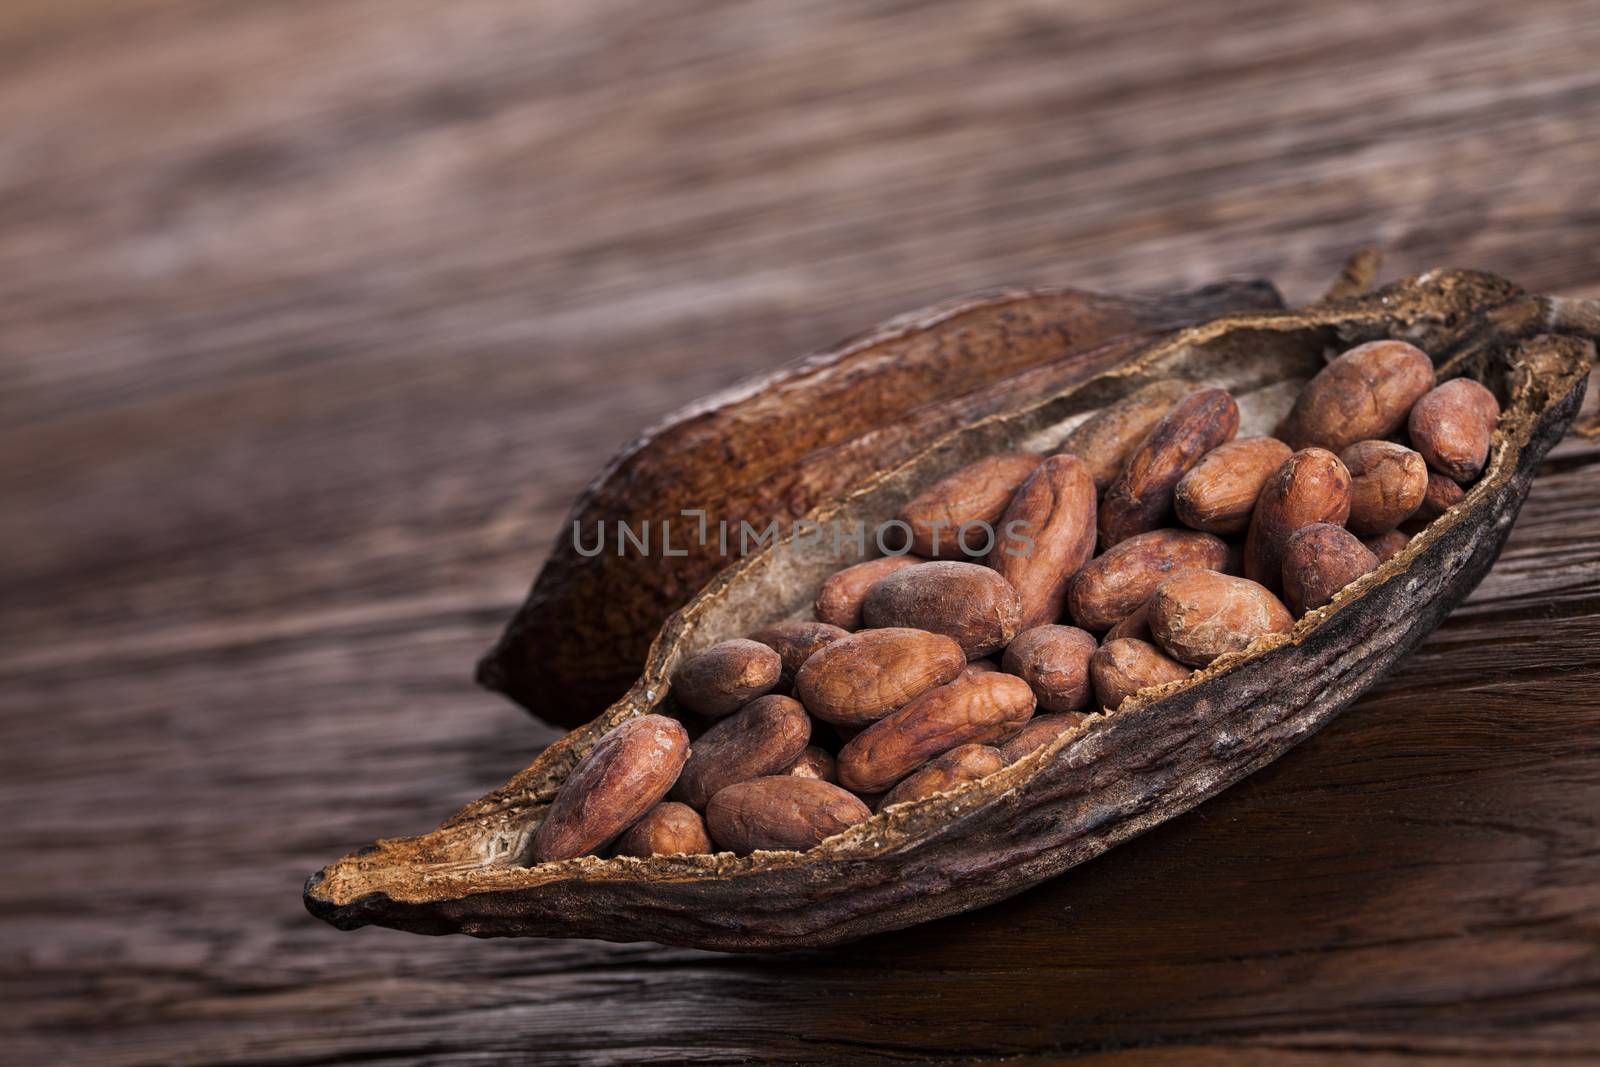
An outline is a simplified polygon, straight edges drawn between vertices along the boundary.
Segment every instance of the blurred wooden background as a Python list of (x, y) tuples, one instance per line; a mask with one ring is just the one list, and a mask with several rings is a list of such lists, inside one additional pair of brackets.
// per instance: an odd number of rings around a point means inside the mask
[(0, 7), (0, 838), (0, 1042), (19, 1063), (307, 1065), (717, 1061), (962, 1062), (996, 1056), (1122, 1064), (1600, 1062), (1600, 451), (1569, 443), (1549, 463), (1502, 562), (1474, 598), (1393, 679), (1300, 750), (1199, 811), (1013, 903), (834, 952), (764, 960), (598, 943), (487, 943), (324, 928), (301, 911), (299, 885), (312, 869), (373, 837), (418, 832), (521, 767), (551, 735), (469, 681), (472, 664), (521, 597), (576, 490), (637, 429), (692, 398), (905, 310), (967, 290), (1013, 281), (1156, 291), (1240, 273), (1272, 275), (1293, 300), (1316, 295), (1358, 243), (1381, 243), (1390, 277), (1439, 264), (1486, 267), (1547, 291), (1600, 294), (1600, 7), (1578, 1), (1284, 4), (1265, 0), (670, 2), (455, 0), (13, 0)]

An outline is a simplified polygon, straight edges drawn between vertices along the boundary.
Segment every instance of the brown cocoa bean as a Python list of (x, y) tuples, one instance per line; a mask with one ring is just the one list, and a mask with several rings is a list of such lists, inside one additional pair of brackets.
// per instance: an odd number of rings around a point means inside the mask
[(1105, 630), (1138, 609), (1164, 579), (1189, 570), (1220, 570), (1227, 564), (1228, 546), (1213, 534), (1179, 529), (1163, 529), (1136, 535), (1110, 548), (1080, 570), (1069, 593), (1068, 605), (1072, 621), (1088, 630)]
[(1232, 396), (1220, 388), (1203, 388), (1184, 397), (1158, 422), (1144, 441), (1133, 451), (1120, 474), (1107, 489), (1099, 510), (1098, 522), (1101, 545), (1107, 548), (1140, 533), (1171, 524), (1174, 486), (1197, 464), (1204, 455), (1233, 438), (1239, 426), (1239, 410)]
[(1293, 628), (1293, 618), (1284, 604), (1265, 587), (1253, 581), (1209, 571), (1196, 571), (1165, 580), (1157, 589), (1150, 613), (1151, 629), (1158, 645), (1175, 660), (1194, 666), (1206, 666), (1223, 654), (1244, 650), (1254, 639), (1267, 634), (1286, 633)]
[(1090, 673), (1098, 705), (1107, 711), (1115, 711), (1125, 699), (1141, 690), (1186, 678), (1192, 673), (1192, 669), (1170, 658), (1151, 642), (1130, 638), (1121, 638), (1108, 642), (1096, 651), (1090, 662)]
[(1194, 383), (1175, 379), (1164, 379), (1149, 384), (1097, 412), (1071, 431), (1056, 453), (1076, 455), (1086, 463), (1098, 491), (1106, 489), (1120, 473), (1128, 457), (1147, 437), (1156, 424), (1180, 399), (1197, 389)]
[(1421, 504), (1427, 488), (1427, 469), (1423, 457), (1417, 452), (1393, 442), (1378, 440), (1366, 440), (1350, 445), (1339, 454), (1351, 477), (1351, 500), (1347, 528), (1360, 537), (1372, 537), (1393, 529), (1413, 514)]
[(1206, 453), (1192, 469), (1180, 479), (1174, 490), (1174, 506), (1178, 519), (1189, 527), (1214, 534), (1231, 534), (1245, 532), (1261, 489), (1267, 479), (1292, 453), (1287, 445), (1272, 437), (1253, 437), (1229, 441)]
[(672, 796), (700, 810), (715, 793), (736, 782), (778, 774), (800, 757), (811, 737), (811, 720), (799, 702), (786, 696), (769, 695), (754, 700), (737, 713), (718, 722), (694, 741), (692, 753), (682, 769)]
[(1431, 467), (1458, 482), (1468, 482), (1476, 478), (1486, 461), (1500, 414), (1499, 405), (1493, 393), (1477, 381), (1467, 378), (1456, 378), (1437, 386), (1418, 400), (1410, 411), (1408, 427), (1411, 442)]
[(1397, 529), (1389, 531), (1374, 538), (1363, 539), (1363, 543), (1374, 555), (1380, 565), (1386, 562), (1394, 556), (1409, 543), (1409, 535)]
[(988, 456), (937, 481), (906, 503), (897, 517), (911, 529), (910, 552), (929, 558), (957, 558), (982, 556), (989, 551), (998, 535), (1001, 517), (1019, 486), (1038, 468), (1043, 458), (1035, 453), (1017, 452)]
[(880, 579), (898, 570), (926, 562), (922, 557), (902, 555), (882, 557), (846, 567), (835, 573), (824, 582), (816, 598), (813, 610), (818, 621), (840, 628), (848, 632), (854, 631), (862, 627), (861, 607), (869, 590)]
[(950, 637), (960, 645), (968, 658), (978, 658), (1004, 647), (1018, 632), (1022, 609), (1018, 594), (998, 572), (979, 564), (939, 560), (896, 571), (874, 584), (862, 606), (863, 623), (870, 628), (913, 627)]
[(1089, 717), (1081, 712), (1063, 712), (1057, 713), (1036, 715), (1015, 735), (1000, 746), (999, 750), (1004, 762), (1008, 765), (1052, 741), (1066, 731), (1074, 729)]
[(720, 848), (743, 855), (759, 850), (808, 850), (827, 838), (871, 817), (872, 812), (863, 801), (836, 785), (816, 779), (793, 776), (771, 776), (729, 785), (710, 799), (705, 818), (712, 838)]
[(773, 689), (778, 683), (782, 668), (781, 656), (771, 648), (758, 642), (745, 639), (734, 639), (717, 643), (683, 661), (671, 676), (671, 692), (676, 703), (687, 710), (710, 717), (721, 717), (732, 713), (756, 697)]
[(970, 675), (998, 672), (1001, 668), (990, 659), (977, 659), (969, 662), (963, 673)]
[(1016, 590), (1022, 609), (1019, 630), (1055, 621), (1060, 615), (1072, 577), (1093, 556), (1096, 540), (1096, 491), (1087, 466), (1075, 455), (1058, 455), (1050, 457), (1022, 483), (1000, 520), (996, 542), (986, 562)]
[(655, 806), (619, 838), (614, 851), (617, 856), (647, 857), (661, 855), (690, 855), (711, 853), (712, 845), (700, 814), (684, 803), (668, 801)]
[(782, 666), (779, 686), (792, 686), (794, 677), (805, 660), (824, 646), (847, 635), (848, 631), (829, 623), (800, 620), (785, 620), (764, 627), (751, 634), (750, 638), (771, 648), (779, 654)]
[(687, 733), (678, 721), (655, 713), (626, 721), (603, 736), (563, 781), (534, 836), (533, 853), (541, 863), (596, 853), (663, 799), (677, 778), (690, 752)]
[(962, 673), (967, 660), (959, 645), (948, 637), (909, 627), (860, 631), (824, 647), (808, 659), (796, 676), (796, 695), (811, 714), (827, 722), (849, 726), (863, 726), (886, 716), (928, 689), (945, 684)]
[(1323, 523), (1300, 528), (1289, 537), (1283, 555), (1283, 585), (1287, 604), (1297, 617), (1330, 602), (1335, 594), (1357, 578), (1376, 568), (1378, 559), (1354, 534), (1341, 527)]
[[(1152, 597), (1145, 600), (1140, 606), (1109, 629), (1102, 637), (1102, 644), (1121, 639), (1133, 638), (1149, 642), (1153, 640), (1149, 627), (1149, 613)], [(1223, 573), (1229, 573), (1224, 568)]]
[(836, 764), (834, 756), (826, 750), (816, 745), (808, 745), (797, 760), (779, 773), (792, 776), (808, 778), (837, 783)]
[(1019, 633), (1007, 648), (1003, 658), (1005, 672), (1021, 678), (1032, 688), (1039, 708), (1051, 712), (1075, 711), (1089, 705), (1091, 695), (1087, 669), (1088, 660), (1098, 646), (1094, 637), (1082, 629), (1070, 626), (1051, 624), (1031, 628)]
[(1423, 501), (1408, 523), (1408, 528), (1413, 525), (1422, 526), (1441, 516), (1464, 499), (1465, 491), (1462, 486), (1446, 475), (1430, 470)]
[(1266, 482), (1253, 513), (1244, 549), (1244, 575), (1274, 592), (1281, 588), (1282, 551), (1289, 534), (1302, 527), (1321, 522), (1343, 525), (1349, 514), (1351, 503), (1351, 477), (1335, 454), (1320, 448), (1308, 448), (1292, 454)]
[(838, 753), (838, 771), (841, 785), (860, 793), (875, 793), (886, 789), (936, 755), (962, 744), (1002, 742), (1020, 730), (1034, 712), (1035, 698), (1028, 684), (1004, 672), (962, 677), (946, 685), (925, 692), (900, 709), (863, 730)]
[(895, 804), (911, 802), (949, 791), (967, 782), (978, 780), (1001, 769), (1006, 763), (998, 750), (991, 746), (975, 744), (960, 745), (932, 760), (919, 770), (906, 777), (878, 801), (876, 810), (881, 811)]
[(1434, 368), (1427, 354), (1404, 341), (1382, 340), (1359, 345), (1334, 359), (1315, 376), (1301, 392), (1278, 434), (1296, 450), (1317, 447), (1337, 453), (1359, 440), (1387, 438), (1403, 425), (1413, 404), (1434, 386)]

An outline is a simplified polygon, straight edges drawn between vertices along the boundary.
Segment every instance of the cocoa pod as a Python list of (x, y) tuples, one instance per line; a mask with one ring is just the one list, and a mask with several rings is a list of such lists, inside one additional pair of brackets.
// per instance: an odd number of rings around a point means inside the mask
[(862, 731), (839, 752), (837, 762), (840, 784), (856, 793), (882, 792), (932, 758), (961, 744), (1003, 741), (1020, 730), (1034, 712), (1036, 698), (1023, 680), (1001, 672), (964, 677), (918, 696), (907, 705)]
[(1197, 531), (1166, 529), (1139, 534), (1119, 543), (1083, 567), (1075, 579), (1067, 601), (1071, 617), (1077, 625), (1089, 630), (1105, 630), (1140, 608), (1164, 579), (1189, 570), (1222, 570), (1228, 559), (1228, 546), (1217, 536)]
[(1096, 541), (1096, 492), (1086, 464), (1074, 455), (1056, 455), (1045, 461), (1020, 487), (1000, 520), (998, 539), (986, 562), (1016, 590), (1022, 608), (1018, 630), (1050, 623), (1060, 616), (1073, 575), (1092, 557)]
[(1077, 455), (1088, 467), (1097, 491), (1104, 491), (1119, 475), (1127, 459), (1178, 401), (1196, 389), (1195, 383), (1176, 379), (1164, 379), (1149, 384), (1094, 414), (1071, 432), (1057, 449), (1057, 454)]
[(910, 553), (931, 559), (982, 556), (989, 552), (1000, 528), (1000, 519), (1018, 488), (1037, 469), (1044, 458), (1035, 453), (1015, 452), (990, 456), (956, 470), (907, 502), (897, 517), (911, 528)]
[(690, 711), (710, 717), (719, 717), (733, 713), (750, 701), (776, 687), (781, 674), (782, 662), (778, 653), (766, 645), (746, 639), (733, 639), (718, 643), (686, 659), (673, 674), (672, 689), (676, 703)]
[(1316, 523), (1343, 524), (1349, 516), (1351, 504), (1351, 476), (1336, 455), (1321, 448), (1308, 448), (1292, 454), (1266, 482), (1253, 513), (1244, 548), (1244, 576), (1274, 592), (1281, 589), (1282, 551), (1289, 535), (1299, 528)]
[(920, 557), (903, 555), (882, 557), (843, 568), (830, 577), (822, 586), (814, 602), (813, 611), (818, 621), (851, 632), (862, 627), (861, 607), (870, 589), (882, 578), (899, 570), (926, 562)]
[(719, 721), (694, 741), (693, 749), (672, 792), (674, 798), (702, 810), (713, 795), (725, 787), (741, 781), (782, 773), (802, 755), (811, 737), (811, 722), (800, 702), (781, 695), (769, 695), (754, 700), (732, 716)]
[(794, 677), (807, 658), (826, 645), (847, 635), (848, 631), (840, 627), (823, 622), (796, 620), (784, 620), (761, 628), (751, 634), (750, 639), (766, 645), (779, 654), (782, 669), (779, 686), (792, 686)]
[(1262, 635), (1286, 633), (1293, 627), (1293, 618), (1286, 607), (1265, 587), (1251, 580), (1207, 571), (1194, 571), (1165, 580), (1157, 589), (1150, 610), (1150, 627), (1158, 645), (1177, 661), (1194, 666), (1205, 666), (1224, 654), (1241, 651)]
[(1236, 402), (1225, 390), (1205, 387), (1184, 397), (1163, 417), (1130, 456), (1120, 474), (1107, 489), (1099, 511), (1099, 530), (1102, 547), (1109, 548), (1132, 536), (1169, 524), (1173, 511), (1173, 492), (1178, 482), (1209, 452), (1235, 437), (1241, 419)]
[(978, 780), (1002, 768), (1006, 763), (999, 750), (989, 745), (968, 744), (959, 746), (930, 761), (919, 770), (911, 774), (882, 796), (874, 808), (880, 811), (895, 804), (912, 802), (949, 791), (965, 783)]
[(999, 751), (1006, 765), (1012, 763), (1054, 740), (1066, 731), (1074, 729), (1087, 719), (1087, 715), (1080, 712), (1063, 712), (1036, 715), (1016, 734), (999, 746)]
[(835, 757), (825, 749), (815, 745), (808, 745), (794, 762), (779, 773), (798, 777), (811, 778), (832, 783), (837, 783), (836, 764)]
[(795, 692), (807, 711), (826, 722), (848, 726), (865, 726), (898, 709), (924, 691), (949, 682), (962, 673), (967, 660), (959, 645), (949, 637), (911, 628), (888, 628), (862, 631), (828, 645), (811, 657), (797, 674)]
[(586, 757), (577, 764), (556, 793), (534, 837), (533, 852), (541, 863), (592, 854), (605, 846), (662, 800), (674, 783), (689, 754), (688, 736), (681, 723), (664, 716), (652, 714), (621, 723), (600, 739)]
[(1481, 384), (1469, 378), (1456, 378), (1441, 384), (1417, 400), (1409, 414), (1408, 429), (1412, 444), (1432, 468), (1458, 482), (1469, 482), (1477, 476), (1485, 464), (1500, 413), (1499, 405), (1493, 393)]
[(1170, 658), (1151, 642), (1130, 638), (1119, 638), (1102, 645), (1091, 658), (1089, 669), (1096, 699), (1105, 711), (1115, 711), (1126, 698), (1144, 689), (1187, 678), (1193, 672), (1190, 668)]
[(1004, 671), (1021, 678), (1033, 689), (1039, 708), (1051, 712), (1075, 711), (1089, 705), (1091, 692), (1087, 671), (1088, 660), (1098, 646), (1096, 640), (1084, 630), (1069, 626), (1051, 624), (1034, 627), (1020, 632), (1007, 648), (1003, 658)]
[(1022, 608), (1018, 594), (998, 572), (979, 564), (940, 560), (896, 571), (874, 584), (862, 606), (863, 623), (872, 628), (914, 627), (950, 637), (959, 644), (968, 658), (978, 658), (1004, 647), (1019, 630)]
[(1178, 519), (1189, 527), (1214, 534), (1232, 534), (1246, 532), (1258, 496), (1267, 479), (1292, 454), (1287, 444), (1270, 437), (1250, 437), (1226, 442), (1209, 452), (1179, 481), (1174, 490), (1174, 506)]
[(1287, 603), (1296, 617), (1330, 602), (1336, 594), (1351, 582), (1378, 567), (1377, 557), (1351, 531), (1329, 524), (1314, 524), (1295, 531), (1288, 539), (1283, 556), (1283, 586)]
[(760, 850), (806, 851), (834, 835), (871, 817), (871, 810), (863, 801), (836, 785), (816, 779), (793, 776), (770, 776), (730, 785), (711, 798), (706, 810), (706, 822), (712, 838), (720, 848), (743, 855)]
[(1264, 405), (1313, 372), (1330, 335), (1351, 341), (1403, 336), (1428, 352), (1449, 353), (1450, 370), (1509, 387), (1493, 461), (1449, 519), (1421, 531), (1398, 558), (1345, 595), (1343, 611), (1310, 615), (1289, 641), (1266, 641), (1107, 715), (1086, 719), (1067, 759), (1025, 760), (948, 796), (887, 810), (800, 855), (761, 857), (683, 856), (538, 864), (527, 847), (551, 798), (606, 733), (669, 702), (666, 676), (687, 650), (799, 613), (838, 564), (828, 551), (787, 538), (723, 574), (663, 626), (638, 684), (606, 714), (547, 747), (528, 768), (424, 835), (382, 840), (315, 873), (304, 889), (308, 910), (342, 929), (375, 924), (436, 934), (465, 931), (480, 936), (584, 936), (751, 952), (823, 946), (903, 927), (1011, 896), (1170, 819), (1253, 772), (1323, 726), (1438, 624), (1484, 574), (1501, 546), (1535, 472), (1578, 408), (1600, 326), (1600, 308), (1524, 293), (1505, 281), (1472, 272), (1437, 271), (1377, 292), (1300, 312), (1224, 319), (1142, 349), (1113, 376), (1022, 397), (1017, 407), (953, 431), (925, 454), (897, 458), (827, 510), (823, 517), (877, 523), (937, 477), (963, 462), (1060, 440), (1089, 410), (1155, 377), (1201, 377), (1240, 393), (1253, 426), (1271, 415)]
[(703, 854), (713, 850), (701, 815), (686, 804), (668, 800), (655, 806), (619, 838), (614, 850), (616, 855), (640, 857)]
[(1393, 529), (1413, 514), (1421, 505), (1427, 489), (1428, 472), (1422, 456), (1413, 450), (1392, 442), (1369, 439), (1350, 445), (1339, 454), (1351, 478), (1351, 499), (1347, 527), (1359, 537), (1373, 537)]
[(1410, 536), (1399, 530), (1391, 530), (1374, 538), (1363, 539), (1363, 543), (1374, 555), (1379, 565), (1392, 558), (1409, 543)]
[[(625, 692), (644, 664), (651, 639), (663, 621), (731, 560), (719, 543), (718, 522), (762, 530), (773, 520), (804, 514), (976, 420), (1079, 384), (1130, 359), (1160, 335), (1232, 311), (1269, 310), (1284, 306), (1270, 282), (1245, 280), (1155, 297), (1105, 294), (1073, 289), (1014, 290), (957, 299), (883, 324), (836, 346), (689, 406), (630, 443), (583, 493), (522, 606), (477, 669), (480, 684), (505, 694), (545, 720), (572, 727), (586, 722)], [(659, 532), (669, 520), (675, 556), (619, 551), (616, 527)], [(614, 535), (594, 557), (580, 554), (601, 524)], [(705, 512), (708, 536), (699, 536), (698, 519), (681, 515), (688, 508)]]
[(1405, 341), (1381, 340), (1358, 345), (1333, 360), (1312, 379), (1298, 397), (1279, 434), (1293, 449), (1321, 448), (1336, 454), (1359, 440), (1386, 438), (1402, 427), (1413, 404), (1434, 386), (1434, 368), (1426, 353)]

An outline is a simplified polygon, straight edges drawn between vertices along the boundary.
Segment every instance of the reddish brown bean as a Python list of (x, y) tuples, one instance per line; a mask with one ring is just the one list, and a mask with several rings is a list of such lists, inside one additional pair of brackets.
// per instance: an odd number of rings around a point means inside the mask
[(717, 723), (695, 740), (692, 752), (680, 774), (672, 796), (696, 808), (703, 808), (713, 794), (736, 782), (778, 774), (800, 757), (810, 739), (811, 722), (800, 702), (781, 695), (768, 695), (751, 702), (738, 712)]
[(1297, 617), (1329, 603), (1338, 592), (1354, 580), (1376, 568), (1378, 561), (1375, 555), (1346, 529), (1328, 524), (1314, 524), (1295, 531), (1288, 540), (1283, 556), (1283, 584), (1287, 603)]
[(651, 714), (626, 721), (603, 736), (561, 784), (534, 836), (533, 851), (539, 861), (545, 862), (592, 854), (605, 846), (662, 800), (674, 783), (689, 754), (688, 735), (680, 723), (663, 715)]
[(1205, 571), (1195, 571), (1166, 580), (1157, 590), (1150, 612), (1151, 629), (1158, 645), (1170, 656), (1192, 666), (1206, 666), (1223, 654), (1244, 650), (1259, 636), (1290, 632), (1294, 620), (1287, 608), (1266, 588), (1251, 580)]
[(1061, 613), (1072, 578), (1093, 555), (1096, 539), (1096, 491), (1088, 467), (1075, 455), (1050, 456), (1022, 485), (1001, 517), (998, 540), (986, 562), (1016, 590), (1021, 606), (1020, 630), (1053, 622)]
[(1053, 741), (1063, 733), (1074, 729), (1088, 718), (1083, 712), (1063, 712), (1057, 713), (1036, 715), (1015, 735), (1000, 746), (999, 751), (1005, 763), (1009, 764)]
[(1133, 451), (1121, 473), (1106, 491), (1098, 516), (1100, 543), (1108, 548), (1135, 535), (1172, 523), (1174, 487), (1204, 455), (1234, 437), (1239, 425), (1239, 410), (1233, 398), (1223, 389), (1204, 388), (1184, 396), (1155, 426), (1148, 437)]
[(1007, 763), (995, 747), (976, 744), (968, 744), (959, 746), (932, 760), (919, 770), (904, 779), (878, 801), (876, 810), (881, 811), (895, 804), (911, 802), (949, 791), (965, 783), (978, 780), (1001, 769)]
[(1163, 579), (1191, 570), (1218, 570), (1225, 566), (1229, 547), (1217, 536), (1196, 531), (1167, 529), (1139, 534), (1118, 544), (1084, 566), (1074, 580), (1067, 602), (1073, 622), (1088, 630), (1105, 630), (1139, 608), (1152, 594)]
[(1279, 434), (1294, 449), (1321, 448), (1337, 453), (1359, 440), (1386, 438), (1402, 427), (1413, 404), (1434, 385), (1433, 365), (1426, 353), (1403, 341), (1383, 340), (1359, 345), (1333, 360), (1310, 381), (1297, 399)]
[(1351, 503), (1351, 477), (1336, 455), (1321, 448), (1308, 448), (1295, 453), (1268, 479), (1255, 508), (1245, 544), (1244, 576), (1274, 592), (1281, 588), (1282, 552), (1289, 535), (1301, 527), (1321, 522), (1343, 525), (1349, 515)]
[(894, 628), (862, 631), (828, 645), (809, 658), (797, 675), (795, 693), (810, 713), (830, 723), (864, 726), (899, 708), (924, 691), (949, 682), (962, 673), (967, 660), (959, 645), (951, 638), (916, 629)]
[(906, 503), (897, 517), (911, 528), (911, 553), (929, 558), (961, 559), (965, 556), (981, 556), (988, 552), (998, 537), (1001, 517), (1017, 490), (1042, 462), (1042, 456), (1026, 452), (1011, 452), (985, 457), (937, 481)]
[(1007, 648), (1003, 658), (1005, 672), (1021, 678), (1033, 689), (1039, 708), (1052, 712), (1076, 711), (1090, 704), (1091, 692), (1087, 671), (1088, 660), (1098, 646), (1094, 637), (1082, 629), (1070, 626), (1051, 624), (1032, 628), (1019, 633)]
[(667, 801), (657, 805), (620, 837), (615, 848), (615, 855), (638, 857), (705, 854), (713, 849), (702, 818), (694, 809), (682, 803)]
[(1175, 510), (1179, 520), (1191, 528), (1215, 534), (1241, 533), (1247, 530), (1253, 508), (1266, 480), (1292, 453), (1287, 445), (1272, 437), (1252, 437), (1226, 442), (1205, 455), (1178, 483), (1174, 491)]
[(1417, 401), (1410, 413), (1408, 427), (1410, 438), (1429, 466), (1459, 482), (1468, 482), (1477, 477), (1485, 464), (1500, 413), (1499, 405), (1493, 393), (1479, 383), (1469, 378), (1456, 378), (1439, 385)]
[(792, 776), (810, 778), (833, 783), (837, 782), (836, 764), (835, 757), (826, 750), (816, 745), (808, 745), (797, 760), (779, 773)]
[(871, 811), (863, 801), (836, 785), (819, 780), (793, 776), (769, 776), (735, 784), (718, 792), (707, 805), (706, 820), (712, 839), (722, 848), (742, 855), (761, 850), (807, 851), (827, 838), (871, 817)]
[(1142, 690), (1186, 678), (1193, 672), (1190, 668), (1172, 659), (1150, 642), (1129, 638), (1122, 638), (1106, 642), (1090, 659), (1090, 673), (1098, 705), (1108, 711), (1115, 711), (1125, 699)]
[(1058, 454), (1076, 455), (1087, 464), (1098, 491), (1103, 491), (1117, 478), (1129, 456), (1148, 436), (1150, 432), (1178, 401), (1198, 388), (1191, 382), (1168, 379), (1153, 382), (1092, 415), (1072, 431), (1057, 450)]
[(759, 629), (750, 635), (751, 639), (771, 648), (779, 654), (782, 667), (779, 686), (792, 686), (794, 676), (806, 659), (826, 645), (847, 635), (849, 631), (828, 623), (803, 620), (784, 620)]
[(818, 621), (849, 631), (860, 629), (862, 625), (861, 608), (869, 590), (882, 578), (898, 570), (926, 562), (922, 557), (901, 555), (870, 560), (841, 569), (825, 581), (814, 603), (814, 613)]
[(1347, 525), (1352, 532), (1362, 537), (1371, 537), (1393, 529), (1412, 515), (1422, 503), (1427, 488), (1428, 472), (1422, 456), (1413, 450), (1389, 441), (1369, 440), (1350, 445), (1339, 456), (1351, 477), (1351, 502)]
[(1363, 543), (1374, 555), (1380, 565), (1392, 558), (1408, 544), (1410, 537), (1401, 530), (1391, 530), (1374, 538), (1364, 539)]
[(732, 713), (757, 696), (769, 691), (778, 684), (782, 668), (781, 657), (771, 647), (746, 639), (733, 639), (715, 644), (701, 652), (685, 659), (673, 673), (671, 687), (673, 699), (683, 708), (710, 717), (721, 717)]
[(979, 564), (939, 560), (892, 573), (872, 586), (862, 607), (862, 618), (867, 627), (915, 627), (952, 638), (960, 645), (968, 658), (978, 658), (1004, 647), (1018, 631), (1022, 609), (1017, 593), (1000, 573)]
[(1465, 498), (1465, 491), (1460, 485), (1447, 476), (1430, 470), (1423, 501), (1408, 523), (1408, 528), (1414, 525), (1425, 525), (1441, 516)]

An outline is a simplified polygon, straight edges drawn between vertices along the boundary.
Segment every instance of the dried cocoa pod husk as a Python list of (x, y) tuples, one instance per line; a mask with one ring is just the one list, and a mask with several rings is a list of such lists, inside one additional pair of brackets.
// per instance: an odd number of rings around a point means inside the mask
[(1155, 342), (1108, 374), (1028, 398), (872, 475), (811, 517), (878, 522), (936, 479), (987, 454), (1020, 449), (1048, 452), (1088, 415), (1153, 380), (1183, 376), (1228, 388), (1240, 402), (1244, 432), (1269, 433), (1291, 395), (1321, 367), (1325, 351), (1401, 336), (1429, 354), (1440, 377), (1472, 376), (1503, 397), (1503, 416), (1485, 469), (1460, 504), (1419, 532), (1406, 549), (1282, 634), (1093, 716), (1042, 750), (950, 795), (894, 807), (798, 853), (534, 861), (530, 844), (563, 781), (609, 729), (664, 705), (671, 671), (686, 655), (784, 618), (799, 617), (840, 561), (829, 549), (787, 538), (720, 575), (662, 627), (639, 682), (603, 716), (554, 743), (522, 773), (422, 836), (386, 839), (332, 864), (308, 880), (304, 900), (313, 913), (343, 928), (376, 924), (436, 934), (462, 930), (481, 936), (583, 936), (750, 952), (836, 944), (1002, 900), (1172, 818), (1263, 766), (1324, 725), (1427, 635), (1481, 578), (1500, 550), (1541, 459), (1576, 415), (1600, 328), (1600, 308), (1529, 294), (1492, 275), (1438, 270), (1366, 295), (1285, 312), (1226, 316)]
[[(1170, 295), (1128, 296), (1073, 289), (1006, 290), (964, 297), (895, 319), (776, 371), (695, 403), (643, 433), (611, 460), (574, 505), (525, 601), (478, 666), (478, 682), (511, 698), (545, 721), (570, 727), (586, 722), (623, 695), (644, 667), (651, 639), (667, 617), (736, 557), (741, 522), (763, 532), (774, 519), (785, 522), (850, 491), (873, 474), (915, 455), (952, 430), (1079, 384), (1119, 365), (1171, 331), (1230, 312), (1281, 309), (1282, 300), (1269, 282), (1228, 282)], [(599, 556), (583, 556), (574, 542), (573, 528), (591, 548), (596, 523), (655, 531), (652, 554), (618, 554), (614, 535)], [(719, 521), (728, 522), (735, 547), (731, 556), (720, 549)], [(671, 522), (672, 558), (660, 553), (660, 523)], [(687, 509), (706, 513), (704, 539), (696, 516), (681, 514)]]

